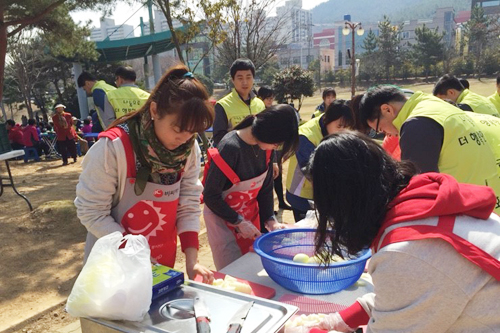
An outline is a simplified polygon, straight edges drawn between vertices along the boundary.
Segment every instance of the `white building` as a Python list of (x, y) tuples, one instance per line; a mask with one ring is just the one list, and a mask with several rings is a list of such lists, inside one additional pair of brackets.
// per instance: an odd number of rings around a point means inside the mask
[(105, 18), (100, 21), (100, 27), (92, 29), (91, 32), (90, 39), (93, 41), (102, 41), (108, 38), (111, 40), (115, 40), (135, 37), (134, 33), (134, 29), (132, 26), (124, 24), (120, 25), (115, 25), (114, 19)]
[(287, 44), (297, 44), (304, 48), (312, 47), (312, 13), (308, 10), (302, 9), (302, 0), (287, 0), (284, 6), (278, 7), (276, 9), (277, 17), (281, 18), (286, 17), (282, 20), (281, 33), (283, 35), (289, 35)]

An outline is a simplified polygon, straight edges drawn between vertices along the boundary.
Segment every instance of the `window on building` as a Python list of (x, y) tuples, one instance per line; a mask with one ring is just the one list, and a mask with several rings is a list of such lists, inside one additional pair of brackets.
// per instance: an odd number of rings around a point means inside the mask
[(485, 7), (500, 6), (500, 1), (484, 1), (483, 3), (482, 1), (482, 6)]
[(342, 66), (343, 65), (342, 58), (342, 53), (340, 50), (339, 53), (338, 60), (339, 58), (338, 66)]

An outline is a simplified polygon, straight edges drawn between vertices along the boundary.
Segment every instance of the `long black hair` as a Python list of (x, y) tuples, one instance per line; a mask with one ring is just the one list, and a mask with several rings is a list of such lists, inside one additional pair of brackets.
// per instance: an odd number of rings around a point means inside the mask
[(409, 162), (398, 162), (388, 155), (380, 145), (362, 133), (351, 131), (343, 131), (327, 137), (320, 143), (311, 158), (308, 171), (313, 183), (313, 196), (319, 218), (319, 224), (315, 239), (315, 251), (325, 262), (329, 262), (331, 257), (336, 254), (342, 256), (342, 247), (350, 254), (355, 254), (364, 248), (369, 247), (378, 232), (387, 210), (388, 205), (392, 200), (403, 188), (407, 186), (410, 180), (417, 172), (415, 166)]
[(295, 153), (298, 147), (298, 121), (294, 108), (287, 104), (274, 105), (255, 115), (249, 115), (233, 129), (235, 130), (243, 129), (251, 126), (251, 133), (257, 140), (264, 143), (273, 144), (278, 143), (283, 144), (282, 151), (283, 160), (285, 160)]

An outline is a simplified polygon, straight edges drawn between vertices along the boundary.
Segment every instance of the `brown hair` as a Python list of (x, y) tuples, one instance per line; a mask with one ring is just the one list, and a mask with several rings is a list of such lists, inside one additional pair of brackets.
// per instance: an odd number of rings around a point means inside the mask
[(170, 68), (163, 76), (153, 90), (149, 98), (143, 106), (138, 110), (128, 114), (114, 121), (109, 127), (110, 128), (122, 123), (145, 112), (148, 112), (151, 102), (157, 103), (158, 114), (160, 119), (166, 115), (173, 114), (177, 114), (177, 125), (181, 131), (198, 132), (203, 132), (213, 124), (214, 118), (214, 112), (213, 105), (208, 101), (209, 96), (204, 85), (189, 72), (188, 68), (184, 65), (177, 65)]

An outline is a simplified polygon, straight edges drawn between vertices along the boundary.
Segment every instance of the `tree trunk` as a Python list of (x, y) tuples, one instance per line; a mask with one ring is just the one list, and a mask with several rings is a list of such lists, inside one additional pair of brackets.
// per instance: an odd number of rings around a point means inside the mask
[(172, 36), (172, 41), (173, 41), (178, 54), (179, 60), (183, 63), (185, 63), (180, 45), (180, 44), (174, 29), (172, 19), (170, 7), (170, 1), (168, 0), (166, 2), (165, 0), (165, 5), (162, 9), (164, 12), (167, 22), (170, 31)]
[(60, 101), (60, 103), (64, 103), (64, 99), (62, 94), (58, 85), (58, 80), (55, 80), (53, 83), (55, 87), (56, 91), (57, 94)]

